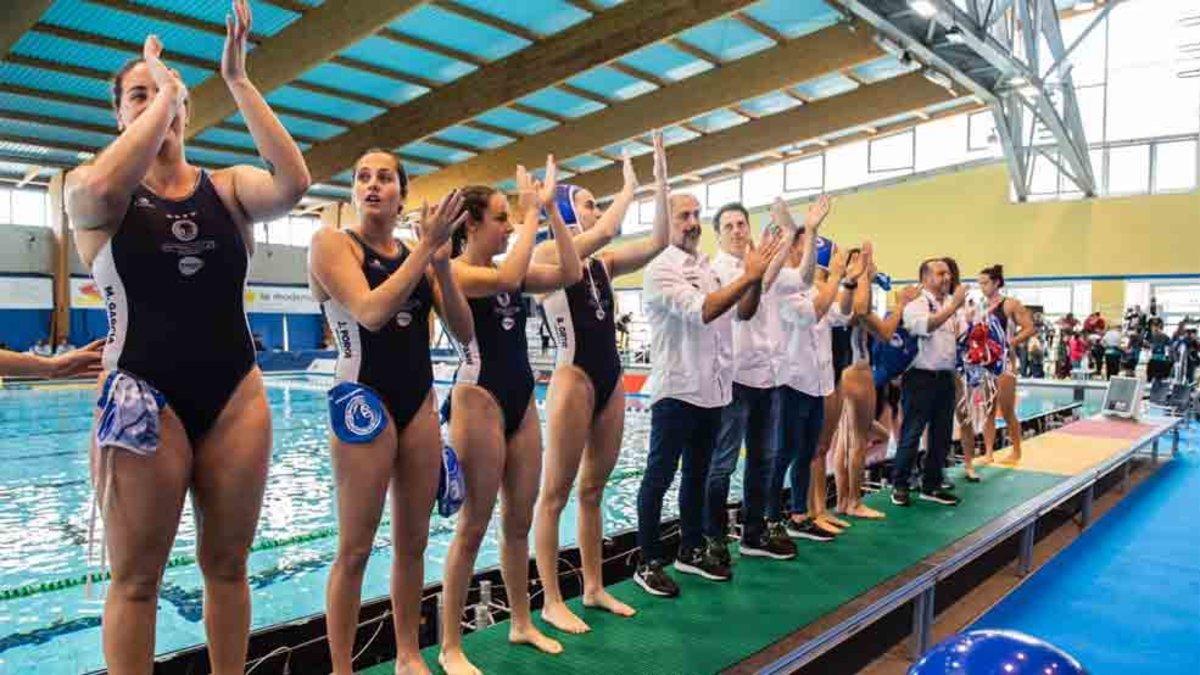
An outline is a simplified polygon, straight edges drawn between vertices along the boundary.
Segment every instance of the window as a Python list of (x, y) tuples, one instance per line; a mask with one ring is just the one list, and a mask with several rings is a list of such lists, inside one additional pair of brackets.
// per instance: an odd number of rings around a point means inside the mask
[(926, 171), (960, 163), (970, 159), (967, 149), (967, 137), (968, 117), (957, 115), (932, 121), (919, 125), (916, 129), (916, 147), (914, 168), (918, 171)]
[(39, 190), (17, 189), (12, 192), (12, 223), (22, 225), (47, 226), (48, 212), (46, 192)]
[(1110, 194), (1132, 194), (1148, 192), (1149, 184), (1150, 145), (1137, 145), (1113, 147), (1109, 149), (1108, 175), (1108, 190)]
[(868, 144), (868, 172), (875, 173), (902, 170), (911, 171), (914, 167), (914, 160), (915, 150), (914, 145), (915, 135), (912, 129), (883, 138), (871, 139)]
[(1196, 187), (1197, 171), (1197, 140), (1161, 143), (1155, 146), (1154, 171), (1154, 192), (1187, 191)]
[(824, 181), (824, 155), (822, 154), (796, 160), (785, 165), (784, 174), (784, 188), (786, 192), (817, 190), (823, 189)]
[(784, 163), (776, 163), (746, 171), (742, 178), (742, 196), (743, 202), (747, 208), (755, 208), (772, 203), (775, 198), (783, 193), (784, 187)]
[(730, 178), (707, 184), (706, 189), (706, 205), (708, 209), (713, 210), (718, 209), (722, 206), (734, 202), (739, 202), (741, 198), (741, 180), (740, 175)]
[(968, 118), (968, 151), (980, 151), (990, 149), (999, 146), (999, 139), (993, 115), (990, 111), (981, 111), (970, 114)]
[(12, 224), (11, 198), (12, 190), (4, 187), (0, 187), (0, 224)]

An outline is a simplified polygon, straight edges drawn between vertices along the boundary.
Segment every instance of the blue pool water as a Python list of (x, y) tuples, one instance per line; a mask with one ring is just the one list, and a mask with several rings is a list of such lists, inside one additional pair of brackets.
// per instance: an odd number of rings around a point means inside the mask
[[(101, 595), (88, 599), (80, 585), (49, 591), (38, 585), (80, 578), (88, 569), (86, 553), (90, 494), (87, 448), (94, 392), (90, 386), (0, 388), (0, 672), (66, 675), (102, 667), (99, 632)], [(258, 628), (323, 611), (324, 584), (337, 546), (324, 392), (332, 380), (308, 376), (268, 377), (268, 393), (274, 427), (274, 444), (265, 502), (249, 567), (253, 606), (252, 626)], [(185, 511), (160, 594), (157, 645), (160, 654), (203, 642), (200, 574), (194, 562), (195, 531), (189, 503)], [(638, 398), (631, 398), (622, 454), (604, 498), (605, 528), (613, 532), (635, 526), (638, 479), (648, 451), (649, 417)], [(390, 564), (389, 518), (385, 515), (364, 583), (364, 598), (387, 595)], [(426, 562), (426, 581), (440, 579), (453, 523), (434, 515)], [(1024, 390), (1020, 414), (1026, 417), (1070, 401), (1071, 390)], [(498, 564), (494, 526), (480, 553), (479, 568)], [(562, 517), (562, 544), (574, 544), (574, 512)], [(665, 518), (675, 516), (675, 496), (668, 495)], [(17, 588), (34, 590), (9, 599)], [(442, 399), (448, 391), (440, 384), (436, 394)], [(735, 477), (734, 495), (740, 493), (740, 477)]]

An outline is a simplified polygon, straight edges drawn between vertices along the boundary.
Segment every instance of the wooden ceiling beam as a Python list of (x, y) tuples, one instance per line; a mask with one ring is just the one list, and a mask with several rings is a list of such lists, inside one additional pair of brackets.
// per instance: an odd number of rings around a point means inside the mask
[[(247, 54), (247, 72), (254, 83), (262, 92), (270, 92), (299, 78), (302, 74), (335, 56), (345, 48), (377, 32), (395, 19), (422, 4), (422, 0), (326, 0), (322, 4), (307, 12)], [(187, 135), (191, 138), (237, 111), (237, 107), (224, 81), (217, 76), (204, 81), (191, 92), (190, 119)]]
[(698, 133), (705, 133), (686, 122), (695, 116), (737, 104), (746, 99), (776, 91), (849, 65), (870, 61), (882, 53), (865, 31), (852, 32), (844, 26), (833, 26), (814, 34), (717, 67), (669, 86), (625, 101), (613, 102), (608, 108), (574, 119), (571, 123), (540, 133), (414, 180), (411, 190), (440, 195), (456, 186), (472, 183), (490, 184), (507, 178), (516, 164), (530, 165), (551, 152), (565, 159), (632, 138), (655, 128), (679, 125)]
[(344, 169), (365, 149), (374, 146), (395, 147), (431, 135), (437, 131), (507, 104), (596, 66), (608, 63), (635, 50), (671, 36), (690, 27), (741, 10), (753, 0), (631, 0), (598, 15), (592, 20), (577, 24), (434, 90), (422, 97), (393, 109), (366, 123), (315, 146), (305, 154), (313, 179), (319, 181)]

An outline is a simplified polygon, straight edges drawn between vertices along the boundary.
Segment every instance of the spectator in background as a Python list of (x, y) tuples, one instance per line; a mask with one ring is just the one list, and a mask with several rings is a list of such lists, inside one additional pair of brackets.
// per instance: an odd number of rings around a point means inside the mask
[(30, 348), (29, 353), (39, 356), (48, 357), (53, 355), (53, 350), (46, 338), (41, 338)]
[(1122, 371), (1129, 376), (1133, 376), (1137, 368), (1139, 362), (1144, 341), (1142, 335), (1138, 332), (1134, 331), (1126, 334), (1124, 349), (1122, 360)]
[(1083, 327), (1083, 331), (1086, 335), (1090, 335), (1094, 334), (1098, 335), (1103, 334), (1107, 326), (1106, 322), (1099, 311), (1091, 313), (1084, 322)]
[(627, 351), (629, 346), (630, 323), (632, 318), (631, 313), (626, 312), (620, 316), (616, 324), (616, 330), (619, 336), (618, 343), (619, 349), (623, 352)]
[(1079, 324), (1078, 320), (1074, 317), (1073, 313), (1068, 312), (1065, 316), (1060, 319), (1058, 323), (1058, 327), (1065, 332), (1074, 333)]
[(1088, 351), (1088, 344), (1080, 333), (1072, 333), (1068, 343), (1068, 354), (1072, 371), (1081, 367), (1083, 359), (1086, 355)]
[(266, 348), (262, 338), (261, 334), (256, 332), (252, 334), (252, 338), (255, 351), (260, 353), (266, 351)]
[(1045, 378), (1045, 373), (1044, 366), (1045, 350), (1043, 342), (1039, 335), (1035, 334), (1027, 343), (1027, 351), (1026, 372), (1022, 374), (1024, 377), (1039, 378)]
[(551, 332), (544, 317), (539, 326), (540, 350), (541, 355), (544, 356), (549, 349), (551, 338)]
[(1101, 339), (1100, 344), (1102, 351), (1105, 368), (1105, 378), (1110, 379), (1115, 375), (1119, 374), (1122, 353), (1121, 348), (1121, 333), (1115, 325), (1108, 328)]
[(1150, 350), (1150, 358), (1147, 367), (1147, 380), (1151, 382), (1161, 379), (1170, 378), (1173, 363), (1170, 350), (1171, 340), (1164, 332), (1162, 319), (1155, 317), (1149, 320), (1150, 334), (1147, 340), (1147, 345)]

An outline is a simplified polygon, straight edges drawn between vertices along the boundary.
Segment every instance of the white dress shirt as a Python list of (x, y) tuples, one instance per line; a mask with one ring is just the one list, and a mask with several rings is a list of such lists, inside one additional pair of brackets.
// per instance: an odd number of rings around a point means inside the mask
[(921, 299), (907, 304), (903, 311), (903, 324), (910, 333), (918, 337), (918, 353), (910, 367), (917, 369), (936, 371), (953, 371), (956, 367), (957, 343), (961, 313), (956, 313), (931, 333), (929, 329), (929, 318), (941, 310), (948, 298), (940, 303), (931, 292), (923, 289)]
[(831, 306), (824, 316), (817, 320), (814, 304), (817, 288), (803, 283), (797, 268), (786, 268), (782, 270), (771, 290), (780, 294), (778, 301), (784, 336), (783, 374), (782, 383), (797, 391), (813, 396), (826, 396), (833, 393), (835, 388), (831, 333), (832, 326), (845, 324), (836, 306)]
[[(765, 389), (783, 384), (783, 366), (785, 358), (785, 337), (780, 316), (780, 286), (778, 282), (762, 292), (756, 313), (751, 319), (743, 320), (738, 316), (736, 305), (730, 313), (733, 319), (733, 360), (734, 366), (733, 381), (744, 386)], [(721, 285), (728, 285), (744, 273), (744, 261), (723, 251), (714, 258), (712, 267), (717, 272)]]
[(732, 400), (733, 348), (732, 309), (706, 324), (702, 320), (702, 308), (706, 296), (722, 287), (718, 276), (709, 265), (707, 257), (689, 253), (671, 244), (645, 267), (643, 307), (651, 332), (650, 362), (651, 372), (644, 387), (652, 405), (663, 398), (673, 398), (699, 407), (713, 408), (727, 405)]

